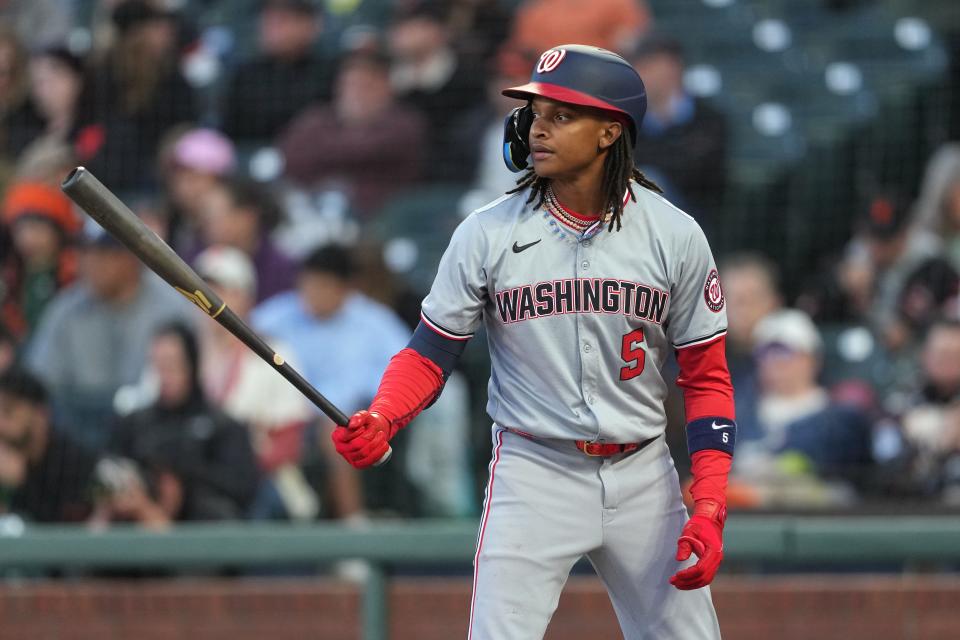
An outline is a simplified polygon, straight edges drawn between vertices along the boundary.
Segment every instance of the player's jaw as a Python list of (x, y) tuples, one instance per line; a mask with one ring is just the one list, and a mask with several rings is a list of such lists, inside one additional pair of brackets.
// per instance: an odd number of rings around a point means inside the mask
[(602, 112), (586, 107), (556, 101), (545, 98), (535, 98), (531, 104), (534, 118), (531, 127), (529, 141), (534, 170), (538, 176), (545, 178), (568, 178), (578, 175), (597, 162), (601, 167), (605, 156), (599, 152), (603, 131), (609, 120), (602, 117)]

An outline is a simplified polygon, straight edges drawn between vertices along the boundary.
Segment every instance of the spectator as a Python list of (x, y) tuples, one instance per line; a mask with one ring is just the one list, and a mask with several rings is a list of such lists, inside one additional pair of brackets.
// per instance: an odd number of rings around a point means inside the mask
[[(878, 193), (869, 202), (863, 215), (857, 215), (852, 230), (853, 237), (839, 257), (827, 256), (812, 271), (797, 297), (797, 305), (812, 316), (817, 323), (866, 324), (879, 331), (895, 317), (894, 302), (908, 273), (928, 255), (935, 255), (934, 243), (917, 234), (905, 235), (903, 206), (895, 193)], [(889, 271), (902, 258), (906, 261)], [(893, 276), (885, 285), (884, 276)], [(879, 294), (884, 311), (880, 313)], [(881, 322), (882, 315), (887, 321)]]
[(77, 164), (76, 158), (69, 142), (47, 137), (41, 137), (26, 147), (20, 156), (16, 168), (14, 179), (18, 180), (44, 183), (59, 190), (61, 184), (63, 180)]
[[(839, 482), (838, 487), (856, 487), (862, 485), (870, 464), (869, 421), (858, 409), (833, 401), (817, 381), (821, 366), (823, 344), (816, 328), (805, 313), (790, 309), (773, 312), (757, 324), (754, 334), (760, 393), (754, 406), (737, 407), (738, 427), (737, 456), (734, 463), (736, 474), (741, 480), (755, 481), (757, 491), (765, 493), (765, 500), (801, 499), (791, 491), (797, 489), (805, 476), (807, 480)], [(816, 500), (849, 498), (847, 491), (824, 495), (821, 488), (815, 492)], [(797, 471), (801, 477), (792, 477)]]
[(244, 142), (271, 142), (300, 110), (315, 102), (324, 102), (330, 99), (331, 84), (330, 63), (313, 54), (314, 44), (323, 27), (323, 17), (313, 0), (263, 0), (260, 6), (259, 29), (259, 56), (239, 66), (232, 77), (224, 99), (223, 128), (228, 135)]
[(724, 293), (729, 303), (727, 336), (728, 362), (731, 354), (741, 360), (746, 356), (752, 357), (754, 332), (758, 323), (764, 318), (782, 307), (782, 297), (779, 285), (779, 276), (776, 265), (769, 259), (759, 254), (743, 253), (730, 255), (721, 260), (719, 271), (721, 275)]
[(526, 53), (536, 56), (559, 43), (574, 43), (596, 46), (614, 51), (625, 51), (635, 44), (636, 39), (648, 30), (651, 22), (651, 16), (644, 0), (527, 0), (520, 5), (515, 15), (511, 43)]
[(31, 95), (38, 112), (46, 124), (42, 136), (57, 142), (67, 142), (71, 137), (76, 121), (79, 98), (84, 85), (84, 70), (82, 60), (63, 47), (51, 47), (34, 54), (30, 60)]
[(22, 151), (44, 128), (43, 119), (30, 97), (30, 82), (28, 70), (28, 56), (16, 32), (7, 27), (0, 27), (0, 163), (11, 166)]
[(486, 99), (461, 116), (454, 126), (453, 150), (460, 158), (456, 161), (471, 171), (472, 179), (471, 187), (460, 208), (466, 213), (485, 205), (516, 186), (518, 175), (507, 169), (503, 160), (503, 141), (504, 119), (517, 105), (516, 100), (502, 95), (502, 89), (527, 83), (534, 61), (509, 48), (504, 48), (498, 55), (487, 80)]
[(873, 288), (875, 275), (871, 264), (863, 252), (852, 253), (848, 251), (845, 256), (824, 255), (805, 277), (795, 301), (796, 307), (808, 313), (817, 324), (858, 324), (869, 325), (869, 314), (873, 299)]
[(925, 242), (936, 244), (953, 264), (955, 268), (960, 269), (960, 143), (950, 143), (942, 145), (928, 162), (919, 195), (912, 212), (912, 233), (923, 237)]
[(636, 149), (637, 162), (654, 168), (666, 178), (666, 182), (679, 190), (678, 194), (687, 205), (686, 210), (709, 230), (723, 203), (728, 139), (728, 129), (725, 117), (702, 99), (693, 97), (685, 90), (683, 82), (684, 68), (683, 52), (679, 42), (666, 35), (652, 34), (644, 38), (633, 51), (630, 58), (645, 84), (648, 106), (639, 134)]
[(145, 365), (149, 340), (156, 328), (175, 319), (188, 319), (191, 313), (190, 304), (157, 277), (144, 272), (138, 259), (96, 224), (85, 226), (81, 241), (79, 281), (58, 294), (45, 310), (26, 354), (25, 364), (45, 381), (51, 392), (58, 415), (71, 416), (68, 426), (75, 429), (74, 436), (93, 450), (100, 450), (106, 442), (109, 422), (112, 418), (112, 399), (119, 387), (137, 380)]
[(896, 351), (912, 346), (914, 338), (898, 313), (898, 304), (908, 277), (927, 260), (937, 255), (939, 249), (929, 236), (908, 233), (907, 210), (898, 195), (880, 193), (871, 200), (865, 213), (861, 218), (857, 234), (848, 247), (841, 269), (841, 280), (849, 297), (867, 307), (867, 318), (889, 350)]
[(421, 111), (428, 121), (427, 137), (422, 144), (430, 153), (425, 165), (426, 179), (433, 181), (466, 181), (469, 176), (450, 155), (453, 150), (450, 141), (455, 132), (453, 126), (458, 116), (475, 106), (483, 97), (482, 75), (477, 62), (463, 59), (452, 46), (452, 35), (446, 21), (447, 15), (446, 8), (439, 2), (421, 2), (410, 9), (399, 13), (387, 32), (390, 54), (394, 61), (391, 76), (394, 89), (401, 98)]
[(469, 58), (486, 62), (494, 58), (499, 47), (508, 40), (513, 15), (502, 3), (483, 0), (451, 0), (448, 23), (454, 40), (457, 44), (457, 49)]
[(181, 253), (195, 252), (200, 242), (199, 238), (204, 208), (203, 204), (218, 187), (218, 181), (232, 174), (236, 167), (236, 155), (233, 143), (221, 133), (211, 129), (198, 128), (186, 130), (171, 143), (168, 153), (162, 155), (161, 166), (168, 207), (169, 243)]
[(426, 128), (418, 112), (396, 103), (390, 84), (388, 61), (370, 54), (355, 54), (343, 61), (339, 69), (334, 100), (331, 106), (315, 105), (297, 116), (280, 140), (279, 147), (285, 158), (286, 173), (294, 182), (308, 189), (332, 189), (344, 192), (350, 201), (354, 212), (362, 218), (369, 218), (393, 194), (414, 183), (421, 173), (421, 152), (425, 142)]
[(19, 343), (15, 337), (6, 327), (1, 321), (0, 324), (0, 375), (11, 369), (15, 364), (17, 359)]
[(726, 346), (728, 366), (734, 388), (737, 410), (755, 405), (760, 395), (760, 391), (754, 354), (754, 332), (758, 323), (766, 317), (782, 308), (782, 297), (779, 285), (779, 275), (776, 265), (760, 254), (740, 253), (722, 258), (718, 266), (725, 296), (729, 302), (727, 316), (728, 322)]
[(368, 239), (360, 242), (353, 250), (353, 257), (355, 261), (356, 273), (352, 280), (357, 289), (372, 299), (385, 305), (393, 310), (412, 332), (420, 322), (420, 308), (424, 293), (415, 288), (408, 279), (388, 266), (385, 255), (386, 249), (382, 243)]
[(26, 339), (35, 327), (45, 307), (59, 290), (72, 283), (76, 276), (77, 258), (74, 241), (80, 229), (80, 221), (70, 201), (59, 189), (42, 183), (28, 182), (16, 182), (8, 189), (3, 204), (3, 221), (11, 230), (13, 250), (3, 263), (3, 279), (7, 293), (0, 307), (0, 319), (22, 339)]
[(75, 24), (76, 15), (78, 8), (74, 0), (32, 0), (28, 2), (0, 2), (0, 22), (13, 25), (18, 34), (23, 34), (27, 46), (32, 50), (47, 47), (66, 40)]
[(921, 369), (914, 392), (901, 419), (903, 435), (912, 454), (910, 468), (914, 492), (927, 497), (940, 497), (954, 504), (960, 503), (960, 322), (953, 320), (940, 320), (932, 326), (925, 340), (920, 361)]
[(939, 318), (951, 313), (956, 314), (960, 293), (960, 275), (952, 263), (941, 257), (933, 257), (923, 262), (906, 277), (899, 295), (897, 306), (897, 317), (911, 335), (919, 337), (925, 336), (931, 325)]
[(95, 456), (55, 427), (52, 420), (47, 393), (41, 382), (24, 370), (10, 369), (0, 375), (0, 492), (3, 496), (0, 508), (33, 521), (49, 523), (80, 522), (87, 518), (91, 510), (90, 492), (96, 460)]
[(379, 377), (392, 355), (406, 344), (411, 332), (391, 310), (357, 291), (352, 281), (355, 271), (352, 257), (347, 249), (332, 245), (320, 248), (309, 254), (300, 267), (296, 291), (286, 293), (266, 302), (254, 311), (252, 319), (258, 329), (292, 346), (306, 378), (337, 406), (349, 415), (374, 396)]
[(207, 400), (200, 386), (198, 345), (192, 333), (185, 325), (175, 323), (158, 329), (150, 344), (150, 366), (157, 382), (157, 396), (153, 405), (128, 415), (117, 426), (109, 444), (110, 453), (134, 464), (138, 475), (127, 474), (126, 480), (100, 498), (96, 518), (100, 523), (121, 520), (160, 526), (172, 521), (243, 519), (253, 500), (259, 481), (255, 459), (246, 428), (217, 409)]
[[(202, 324), (200, 333), (201, 379), (206, 395), (230, 417), (248, 425), (260, 468), (272, 481), (262, 491), (256, 507), (258, 516), (265, 517), (276, 514), (298, 520), (313, 519), (318, 513), (317, 497), (304, 478), (299, 466), (303, 457), (304, 431), (312, 417), (305, 398), (270, 366), (218, 323), (208, 322)], [(256, 298), (256, 278), (252, 264), (246, 254), (235, 248), (214, 246), (202, 252), (195, 262), (197, 273), (207, 281), (235, 314), (246, 322)], [(279, 353), (290, 354), (288, 347), (270, 339), (271, 346)]]
[(113, 10), (112, 19), (117, 31), (117, 40), (96, 66), (82, 93), (78, 113), (75, 146), (79, 160), (113, 190), (136, 191), (153, 188), (155, 179), (155, 160), (158, 144), (165, 132), (175, 124), (195, 121), (198, 112), (193, 92), (177, 68), (177, 24), (174, 16), (143, 0), (125, 0)]
[[(306, 257), (300, 268), (296, 291), (279, 295), (257, 308), (252, 315), (253, 324), (259, 330), (291, 346), (302, 374), (336, 406), (348, 415), (366, 404), (375, 394), (379, 378), (396, 350), (404, 346), (412, 333), (391, 310), (356, 290), (353, 280), (356, 271), (351, 251), (338, 246), (329, 245), (315, 250)], [(352, 467), (330, 462), (329, 467), (335, 502), (348, 505), (347, 514), (360, 509), (360, 479)], [(378, 491), (368, 492), (376, 507), (405, 499), (405, 477), (401, 475)], [(325, 432), (318, 438), (324, 460), (336, 455), (329, 437)], [(402, 455), (388, 471), (394, 474), (402, 474)]]
[(210, 190), (203, 202), (204, 243), (228, 246), (243, 250), (252, 260), (256, 269), (258, 302), (289, 289), (293, 286), (296, 270), (296, 264), (278, 248), (269, 235), (283, 218), (283, 212), (278, 202), (266, 187), (246, 178), (233, 177), (218, 181), (216, 187)]

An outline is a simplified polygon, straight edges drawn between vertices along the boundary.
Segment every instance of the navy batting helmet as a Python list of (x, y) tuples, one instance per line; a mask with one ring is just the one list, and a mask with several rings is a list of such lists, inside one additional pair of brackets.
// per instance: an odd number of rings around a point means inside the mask
[[(503, 90), (505, 96), (528, 100), (538, 96), (573, 104), (597, 108), (622, 114), (626, 117), (631, 143), (636, 146), (637, 134), (646, 110), (647, 102), (644, 84), (633, 66), (622, 57), (610, 51), (596, 47), (572, 44), (554, 47), (541, 55), (533, 72), (529, 83)], [(509, 115), (506, 123), (504, 157), (508, 167), (515, 171), (525, 167), (528, 150), (524, 153), (529, 124), (519, 108)]]

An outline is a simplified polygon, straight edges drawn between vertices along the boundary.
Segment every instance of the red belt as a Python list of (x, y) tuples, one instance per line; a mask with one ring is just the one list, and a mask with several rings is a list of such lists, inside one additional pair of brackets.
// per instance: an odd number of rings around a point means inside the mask
[(642, 442), (636, 443), (610, 443), (592, 442), (580, 440), (575, 441), (576, 447), (588, 456), (596, 456), (603, 457), (626, 453), (642, 449), (654, 441), (656, 436)]

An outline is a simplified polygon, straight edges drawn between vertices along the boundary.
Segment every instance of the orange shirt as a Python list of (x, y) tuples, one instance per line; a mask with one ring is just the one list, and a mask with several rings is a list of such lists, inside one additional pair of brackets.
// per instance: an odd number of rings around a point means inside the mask
[(618, 52), (630, 44), (649, 29), (651, 22), (650, 12), (643, 0), (528, 0), (517, 10), (511, 42), (522, 51), (538, 54), (554, 46), (562, 44), (580, 44), (597, 46)]

